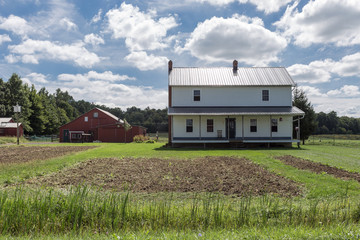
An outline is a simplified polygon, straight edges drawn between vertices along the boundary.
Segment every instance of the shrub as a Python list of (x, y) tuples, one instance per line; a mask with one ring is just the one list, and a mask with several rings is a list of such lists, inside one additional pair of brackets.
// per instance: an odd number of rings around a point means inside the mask
[(135, 137), (134, 135), (133, 141), (137, 143), (141, 143), (149, 140), (149, 137), (142, 135), (136, 135)]

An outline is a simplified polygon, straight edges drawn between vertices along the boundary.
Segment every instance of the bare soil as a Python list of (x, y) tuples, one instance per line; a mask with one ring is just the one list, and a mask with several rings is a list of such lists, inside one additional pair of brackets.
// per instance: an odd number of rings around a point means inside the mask
[(286, 164), (303, 170), (308, 170), (312, 172), (314, 172), (318, 174), (326, 173), (335, 176), (335, 177), (347, 180), (352, 179), (357, 181), (360, 182), (360, 173), (352, 172), (347, 171), (343, 169), (341, 169), (327, 165), (322, 164), (299, 158), (289, 155), (284, 155), (286, 156), (283, 156), (275, 157), (280, 160)]
[(127, 158), (119, 159), (113, 158), (95, 159), (80, 163), (75, 168), (67, 169), (49, 176), (40, 177), (30, 180), (29, 183), (59, 187), (64, 187), (68, 185), (88, 184), (92, 185), (99, 186), (105, 189), (123, 190), (127, 185), (127, 189), (136, 192), (145, 192), (149, 193), (160, 192), (221, 192), (225, 194), (246, 195), (261, 195), (267, 193), (274, 193), (283, 196), (292, 196), (300, 194), (300, 189), (297, 183), (268, 171), (248, 160), (243, 158), (227, 157), (206, 157), (204, 158), (188, 159), (184, 160), (176, 159), (140, 158)]
[(21, 146), (17, 147), (0, 147), (0, 164), (11, 164), (22, 163), (37, 160), (43, 160), (57, 157), (76, 152), (84, 151), (95, 147), (90, 146), (61, 146), (51, 147), (29, 146)]

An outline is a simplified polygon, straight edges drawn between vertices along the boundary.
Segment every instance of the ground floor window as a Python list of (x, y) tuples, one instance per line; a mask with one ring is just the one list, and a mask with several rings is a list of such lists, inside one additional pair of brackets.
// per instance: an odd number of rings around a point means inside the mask
[(81, 139), (82, 135), (81, 133), (72, 133), (71, 136), (72, 139)]
[(193, 119), (186, 119), (186, 132), (193, 132)]
[(272, 132), (278, 132), (278, 119), (271, 119), (271, 124)]
[(214, 120), (212, 119), (207, 119), (207, 132), (213, 132), (214, 130), (214, 126), (213, 128), (214, 124)]
[(257, 119), (250, 119), (250, 132), (257, 132)]

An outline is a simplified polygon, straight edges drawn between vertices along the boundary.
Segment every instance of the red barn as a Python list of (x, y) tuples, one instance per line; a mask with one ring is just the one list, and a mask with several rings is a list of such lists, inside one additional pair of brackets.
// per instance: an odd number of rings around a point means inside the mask
[[(76, 119), (60, 127), (60, 142), (90, 142), (94, 141), (107, 142), (132, 142), (135, 135), (146, 135), (146, 129), (140, 126), (133, 126), (125, 132), (124, 125), (124, 121), (120, 119), (114, 115), (108, 112), (98, 108), (95, 108), (82, 115)], [(124, 140), (126, 135), (126, 141)]]
[[(17, 125), (12, 118), (0, 118), (0, 136), (17, 136)], [(23, 136), (23, 127), (21, 123), (19, 123), (19, 135), (20, 137)]]

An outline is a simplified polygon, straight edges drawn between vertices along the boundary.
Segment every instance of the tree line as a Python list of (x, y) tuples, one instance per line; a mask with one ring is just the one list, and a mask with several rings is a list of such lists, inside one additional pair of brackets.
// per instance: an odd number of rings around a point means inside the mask
[(59, 127), (63, 125), (96, 107), (103, 109), (122, 119), (126, 119), (131, 125), (138, 125), (146, 127), (148, 132), (163, 132), (168, 130), (167, 108), (163, 109), (150, 109), (149, 107), (143, 110), (139, 108), (135, 107), (128, 108), (124, 111), (118, 107), (114, 108), (110, 108), (103, 105), (99, 105), (82, 100), (76, 101), (68, 92), (57, 89), (55, 93), (49, 93), (45, 88), (41, 88), (38, 92), (35, 88), (34, 85), (30, 86), (22, 81), (18, 74), (13, 74), (6, 83), (0, 77), (0, 117), (12, 117), (16, 119), (13, 107), (18, 104), (22, 107), (19, 117), (24, 127), (25, 134), (32, 135), (39, 135), (58, 134)]
[[(0, 117), (11, 117), (15, 118), (13, 108), (17, 103), (22, 106), (22, 109), (20, 117), (26, 134), (33, 135), (40, 135), (57, 134), (59, 127), (63, 125), (96, 107), (97, 107), (109, 112), (122, 119), (126, 119), (131, 125), (137, 125), (146, 127), (148, 132), (164, 132), (168, 131), (168, 125), (167, 108), (163, 109), (141, 109), (134, 106), (125, 111), (117, 107), (111, 108), (103, 105), (99, 105), (82, 100), (76, 101), (68, 92), (57, 89), (55, 93), (49, 93), (45, 88), (41, 88), (38, 92), (35, 87), (22, 82), (21, 78), (17, 74), (13, 74), (6, 83), (0, 77)], [(324, 113), (325, 112), (315, 113), (311, 104), (302, 90), (295, 88), (293, 95), (293, 104), (305, 112), (305, 118), (301, 119), (301, 139), (304, 140), (313, 134), (360, 134), (360, 119), (346, 116), (338, 117), (336, 112)]]

